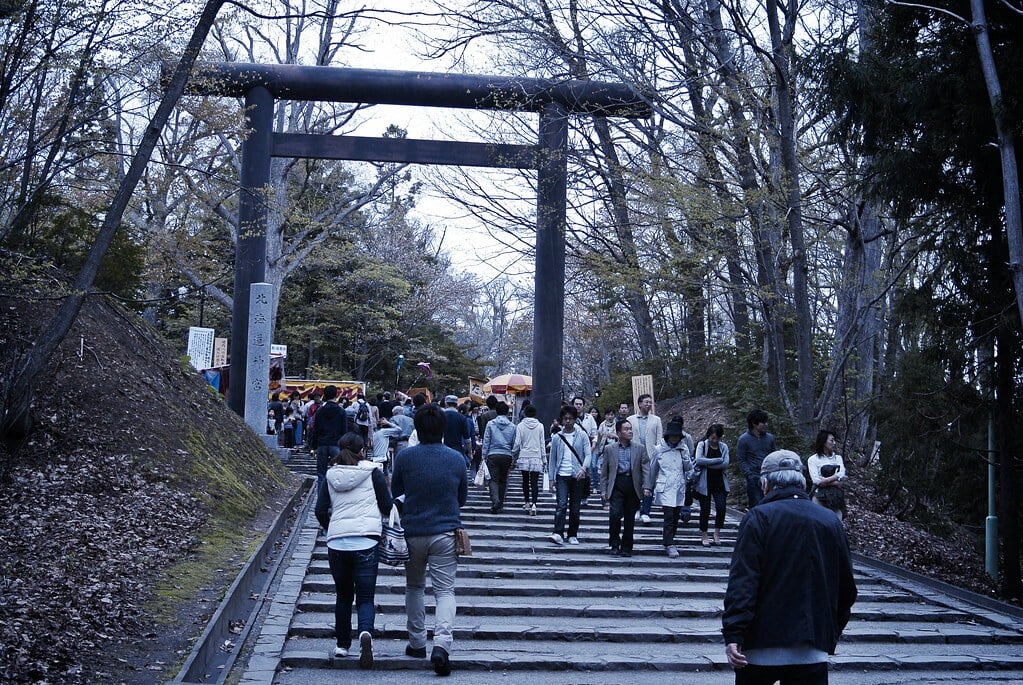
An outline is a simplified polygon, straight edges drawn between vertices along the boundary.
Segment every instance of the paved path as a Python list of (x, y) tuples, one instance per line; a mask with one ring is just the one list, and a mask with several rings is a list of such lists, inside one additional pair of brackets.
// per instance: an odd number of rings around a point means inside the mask
[[(606, 509), (584, 507), (580, 546), (557, 546), (546, 539), (552, 528), (554, 501), (545, 494), (535, 518), (522, 512), (518, 474), (513, 474), (505, 513), (491, 516), (485, 492), (472, 488), (462, 519), (472, 538), (474, 556), (459, 561), (453, 683), (676, 683), (732, 683), (734, 678), (725, 661), (720, 634), (720, 611), (737, 519), (729, 518), (723, 546), (704, 548), (692, 523), (679, 533), (681, 558), (669, 560), (660, 544), (660, 516), (649, 526), (637, 525), (636, 553), (630, 560), (606, 556)], [(862, 564), (855, 567), (860, 596), (832, 663), (831, 683), (1023, 683), (1023, 620), (982, 608)], [(333, 590), (324, 546), (310, 511), (289, 568), (280, 584), (241, 683), (278, 685), (361, 682), (379, 685), (436, 680), (426, 660), (405, 658), (404, 571), (381, 565), (378, 582), (374, 671), (359, 672), (356, 658), (332, 659)], [(297, 470), (309, 467), (305, 459), (291, 465)]]

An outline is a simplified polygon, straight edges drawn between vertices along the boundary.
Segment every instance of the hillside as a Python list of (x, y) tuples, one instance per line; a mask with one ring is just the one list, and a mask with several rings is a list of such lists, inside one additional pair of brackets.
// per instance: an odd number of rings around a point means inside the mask
[[(281, 506), (297, 487), (296, 480), (181, 358), (181, 353), (167, 348), (138, 318), (102, 297), (92, 297), (40, 383), (33, 411), (37, 424), (0, 493), (0, 683), (154, 682), (170, 676), (222, 593)], [(36, 281), (38, 292), (0, 293), (0, 348), (6, 366), (13, 352), (45, 320), (55, 303), (41, 295), (61, 286), (56, 282)]]
[[(899, 519), (885, 508), (890, 502), (878, 492), (870, 469), (857, 467), (851, 460), (845, 460), (849, 476), (846, 488), (848, 515), (845, 521), (850, 547), (857, 552), (990, 597), (996, 597), (996, 585), (984, 571), (984, 560), (976, 539), (965, 530), (957, 527), (948, 539), (934, 534), (921, 527)], [(734, 447), (736, 439), (746, 428), (745, 424), (737, 426), (730, 419), (734, 414), (724, 405), (710, 397), (662, 400), (657, 407), (658, 413), (664, 417), (680, 414), (684, 417), (687, 429), (697, 440), (711, 423), (723, 423), (726, 427), (725, 442)], [(733, 462), (729, 471), (732, 488), (729, 503), (745, 510), (746, 500), (743, 477)]]

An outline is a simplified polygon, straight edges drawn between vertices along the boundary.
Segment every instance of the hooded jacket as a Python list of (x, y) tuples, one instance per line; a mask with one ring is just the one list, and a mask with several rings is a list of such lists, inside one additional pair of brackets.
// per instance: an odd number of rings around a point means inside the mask
[(485, 430), (482, 447), (482, 454), (486, 457), (492, 455), (511, 455), (516, 435), (516, 429), (506, 415), (499, 415), (494, 419), (488, 422)]
[(315, 512), (321, 525), (327, 529), (326, 541), (341, 537), (368, 537), (379, 538), (382, 530), (381, 517), (390, 513), (391, 497), (387, 490), (385, 479), (379, 465), (368, 461), (360, 461), (357, 466), (335, 465), (327, 470), (326, 477), (320, 489)]
[(518, 450), (519, 459), (531, 457), (544, 458), (545, 454), (545, 433), (542, 425), (536, 418), (526, 417), (517, 425), (516, 430), (514, 449)]

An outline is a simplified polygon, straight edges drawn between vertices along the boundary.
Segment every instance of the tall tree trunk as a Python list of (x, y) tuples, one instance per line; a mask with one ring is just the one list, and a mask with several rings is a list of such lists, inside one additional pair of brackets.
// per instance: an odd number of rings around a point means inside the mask
[(1021, 575), (1020, 550), (1020, 504), (1019, 499), (1021, 464), (1019, 453), (1021, 442), (1018, 412), (1014, 404), (1015, 386), (1015, 373), (1014, 364), (1019, 354), (1016, 338), (1003, 321), (997, 328), (996, 375), (996, 407), (998, 432), (999, 470), (999, 534), (1002, 544), (1002, 568), (1001, 589), (1004, 597), (1017, 600), (1023, 596), (1023, 579)]
[(629, 210), (623, 169), (606, 119), (595, 117), (593, 123), (604, 162), (600, 167), (600, 172), (607, 184), (616, 234), (623, 257), (632, 274), (622, 274), (622, 281), (625, 292), (625, 300), (636, 325), (641, 353), (644, 359), (656, 359), (661, 355), (646, 294)]
[[(107, 211), (95, 241), (72, 286), (72, 292), (62, 303), (52, 318), (15, 364), (3, 388), (3, 414), (0, 418), (0, 436), (13, 459), (28, 436), (32, 423), (30, 408), (35, 395), (37, 381), (51, 357), (72, 326), (94, 282), (102, 260), (114, 237), (130, 200), (172, 111), (182, 94), (190, 71), (224, 1), (208, 0), (181, 58), (171, 77), (159, 106), (144, 134), (128, 168)], [(5, 463), (3, 471), (10, 465)]]
[(782, 182), (786, 198), (786, 217), (792, 249), (793, 302), (795, 313), (795, 329), (797, 368), (797, 399), (795, 419), (800, 430), (807, 437), (813, 432), (814, 400), (815, 394), (812, 351), (813, 321), (810, 310), (808, 290), (808, 269), (802, 219), (802, 196), (796, 141), (795, 112), (795, 88), (791, 66), (792, 60), (792, 34), (798, 18), (799, 5), (793, 0), (787, 0), (784, 10), (786, 19), (784, 32), (778, 18), (779, 3), (772, 0), (768, 5), (768, 21), (772, 47), (772, 61), (776, 77), (775, 86), (781, 155), (784, 172)]
[(1005, 221), (1009, 250), (1010, 266), (1016, 298), (1017, 311), (1023, 325), (1023, 215), (1021, 211), (1019, 174), (1012, 131), (1005, 119), (1001, 86), (991, 46), (983, 0), (970, 0), (973, 31), (985, 82), (991, 104), (1001, 160)]
[[(768, 385), (788, 407), (788, 395), (784, 384), (785, 372), (784, 343), (780, 315), (777, 310), (780, 303), (776, 267), (776, 252), (767, 221), (764, 194), (758, 181), (757, 170), (750, 137), (750, 123), (746, 117), (742, 102), (742, 84), (731, 42), (732, 33), (725, 30), (721, 16), (720, 0), (706, 0), (706, 18), (713, 32), (713, 39), (709, 44), (721, 73), (723, 84), (723, 94), (731, 120), (731, 144), (734, 150), (739, 181), (750, 225), (756, 254), (758, 295), (764, 317), (763, 330), (763, 344)], [(742, 271), (737, 259), (735, 263), (728, 264), (730, 278), (734, 278)], [(734, 244), (739, 245), (738, 234)]]

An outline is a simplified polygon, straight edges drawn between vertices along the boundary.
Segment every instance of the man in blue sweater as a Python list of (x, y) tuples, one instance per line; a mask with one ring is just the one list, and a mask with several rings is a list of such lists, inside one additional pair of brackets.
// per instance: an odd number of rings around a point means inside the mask
[(396, 456), (391, 486), (393, 497), (401, 503), (402, 522), (411, 558), (406, 563), (406, 609), (409, 638), (406, 655), (425, 659), (427, 637), (424, 600), (426, 571), (429, 567), (436, 607), (435, 614), (434, 643), (431, 660), (437, 675), (450, 675), (449, 655), (452, 647), (453, 625), (456, 613), (454, 589), (457, 566), (454, 531), (462, 526), (460, 520), (460, 507), (466, 503), (468, 488), (465, 457), (442, 443), (447, 419), (444, 411), (435, 404), (425, 404), (416, 411), (413, 421), (420, 444), (402, 451)]

